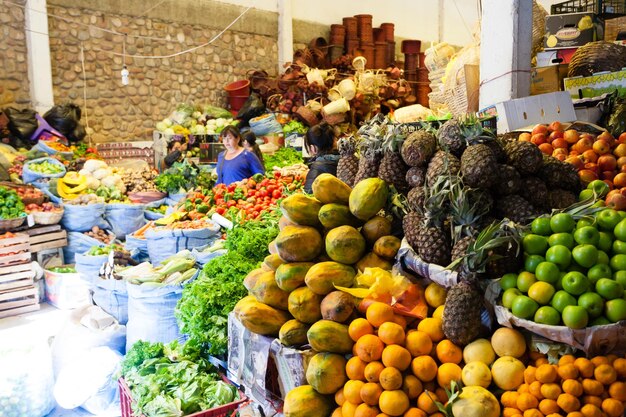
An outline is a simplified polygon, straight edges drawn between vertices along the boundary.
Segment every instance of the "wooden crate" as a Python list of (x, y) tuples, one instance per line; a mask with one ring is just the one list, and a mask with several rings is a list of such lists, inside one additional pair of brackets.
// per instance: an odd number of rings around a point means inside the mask
[(0, 318), (12, 316), (38, 310), (40, 309), (38, 291), (33, 285), (10, 291), (0, 291)]
[(19, 233), (13, 237), (4, 239), (0, 239), (0, 267), (4, 266), (20, 264), (30, 262), (30, 256), (31, 258), (30, 249), (29, 236), (25, 234)]
[(33, 228), (24, 231), (30, 236), (30, 250), (32, 254), (45, 250), (60, 248), (67, 246), (67, 232), (60, 227), (62, 226), (58, 225), (52, 225)]
[(17, 288), (25, 287), (33, 284), (32, 272), (30, 262), (30, 258), (29, 261), (21, 264), (4, 266), (0, 267), (0, 292), (7, 291), (11, 291)]

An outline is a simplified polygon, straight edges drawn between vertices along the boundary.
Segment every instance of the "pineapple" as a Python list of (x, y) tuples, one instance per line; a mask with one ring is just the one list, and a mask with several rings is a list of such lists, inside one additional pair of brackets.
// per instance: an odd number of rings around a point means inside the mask
[(507, 155), (504, 150), (503, 146), (500, 140), (499, 139), (495, 140), (485, 141), (484, 144), (488, 146), (492, 151), (498, 163), (506, 163), (507, 159)]
[(496, 182), (493, 187), (493, 189), (497, 194), (502, 195), (508, 195), (517, 193), (520, 190), (522, 182), (521, 178), (518, 172), (514, 167), (510, 165), (501, 164), (497, 166), (498, 177)]
[(417, 208), (423, 207), (425, 200), (425, 196), (426, 192), (424, 187), (415, 187), (410, 190), (407, 194), (407, 199), (410, 207)]
[(445, 174), (448, 175), (457, 175), (460, 170), (460, 160), (449, 152), (441, 151), (437, 151), (429, 163), (426, 174), (426, 183), (430, 186), (436, 182), (438, 177)]
[(503, 218), (507, 218), (517, 223), (524, 224), (528, 222), (528, 220), (535, 218), (542, 212), (522, 197), (516, 194), (501, 197), (496, 203), (496, 208), (497, 210)]
[(419, 130), (408, 135), (401, 148), (401, 155), (404, 162), (411, 167), (417, 167), (426, 166), (437, 149), (437, 141), (434, 135), (425, 130)]
[(368, 178), (377, 177), (381, 157), (380, 148), (380, 139), (364, 138), (359, 145), (360, 151), (360, 156), (357, 173), (356, 173), (353, 185), (355, 185), (362, 180)]
[(356, 140), (353, 136), (341, 138), (338, 142), (338, 149), (340, 156), (337, 168), (337, 177), (348, 185), (352, 187), (354, 184), (355, 177), (359, 167), (359, 161), (355, 154), (356, 148)]
[(557, 188), (549, 190), (548, 197), (549, 207), (555, 209), (564, 209), (576, 203), (578, 199), (576, 195), (570, 191)]
[(488, 188), (496, 181), (497, 169), (496, 159), (491, 150), (487, 145), (481, 144), (475, 144), (467, 147), (461, 158), (461, 172), (463, 176), (463, 182), (470, 187), (479, 188)]
[[(417, 230), (410, 232), (414, 233), (414, 243), (413, 248), (424, 262), (442, 265), (447, 265), (450, 260), (450, 242), (448, 230), (444, 226), (444, 219), (447, 209), (447, 201), (449, 193), (450, 179), (442, 175), (427, 191), (425, 197), (422, 223), (417, 228)], [(406, 236), (407, 230), (404, 231)]]
[(408, 170), (408, 166), (404, 162), (400, 154), (400, 149), (405, 139), (396, 135), (392, 132), (390, 132), (383, 142), (384, 154), (379, 166), (378, 173), (378, 177), (395, 187), (399, 192), (404, 192), (408, 189), (408, 185), (406, 181), (406, 174)]
[(521, 175), (527, 175), (537, 173), (541, 167), (543, 162), (543, 155), (536, 145), (529, 142), (521, 141), (509, 141), (504, 148), (508, 158), (509, 164), (515, 167)]
[(449, 152), (458, 157), (461, 156), (467, 145), (465, 138), (463, 122), (455, 118), (452, 118), (444, 123), (439, 129), (437, 133), (437, 137), (440, 148)]
[(461, 258), (466, 255), (469, 246), (474, 240), (474, 236), (468, 235), (463, 237), (456, 242), (452, 248), (451, 253), (451, 261), (453, 262)]
[(573, 165), (549, 156), (545, 156), (543, 160), (543, 164), (537, 175), (546, 183), (547, 187), (551, 189), (555, 188), (559, 188), (571, 191), (577, 193), (581, 191), (581, 183), (576, 169)]
[(549, 201), (549, 193), (546, 185), (540, 178), (532, 176), (521, 179), (521, 185), (519, 193), (522, 197), (528, 201), (531, 201), (533, 205), (540, 209), (544, 210), (550, 208)]
[(422, 187), (425, 183), (426, 175), (426, 167), (411, 167), (407, 172), (406, 176), (406, 180), (410, 188), (418, 187)]

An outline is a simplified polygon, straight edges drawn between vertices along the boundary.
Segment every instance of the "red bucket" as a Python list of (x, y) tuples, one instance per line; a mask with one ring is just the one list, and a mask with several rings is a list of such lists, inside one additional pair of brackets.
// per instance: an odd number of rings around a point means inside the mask
[(250, 94), (250, 81), (247, 79), (233, 82), (227, 85), (223, 88), (228, 94), (228, 101), (230, 106), (232, 110), (239, 110), (243, 105), (249, 96)]

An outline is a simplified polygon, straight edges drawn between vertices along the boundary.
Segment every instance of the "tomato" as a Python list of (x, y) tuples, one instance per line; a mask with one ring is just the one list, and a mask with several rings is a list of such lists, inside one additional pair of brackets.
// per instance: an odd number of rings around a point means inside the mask
[(227, 203), (227, 207), (230, 208), (236, 205), (236, 204), (233, 200), (229, 200)]
[(262, 189), (261, 191), (260, 189), (260, 197), (266, 198), (268, 195), (268, 191), (266, 189)]
[(218, 207), (216, 210), (216, 213), (220, 215), (223, 215), (225, 213), (226, 209), (222, 207)]
[(247, 184), (250, 188), (254, 188), (256, 186), (256, 182), (252, 179), (249, 179)]
[(272, 193), (272, 198), (277, 199), (279, 199), (282, 195), (282, 190), (278, 189), (275, 189)]
[(262, 180), (261, 183), (262, 186), (265, 187), (269, 184), (269, 179), (266, 178)]
[(254, 211), (253, 213), (253, 217), (255, 217), (255, 218), (259, 216), (259, 212), (258, 211)]
[(267, 192), (271, 194), (276, 188), (276, 186), (271, 184), (267, 186)]

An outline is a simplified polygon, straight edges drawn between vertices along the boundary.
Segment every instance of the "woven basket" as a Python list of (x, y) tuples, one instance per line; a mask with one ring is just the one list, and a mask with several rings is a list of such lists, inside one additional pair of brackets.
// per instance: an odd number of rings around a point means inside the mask
[(298, 120), (310, 127), (316, 125), (319, 121), (317, 116), (312, 110), (305, 106), (300, 106), (294, 114)]
[(27, 217), (24, 216), (12, 219), (0, 220), (0, 231), (9, 231), (14, 229), (22, 225)]
[(532, 55), (536, 55), (536, 53), (542, 49), (543, 45), (544, 38), (545, 32), (545, 18), (548, 14), (544, 7), (539, 4), (537, 0), (533, 0), (532, 21)]
[(583, 76), (589, 76), (601, 71), (608, 71), (612, 72), (621, 70), (626, 64), (626, 47), (610, 42), (598, 41), (600, 42), (592, 42), (578, 48), (574, 54), (569, 64), (568, 77)]
[(59, 223), (63, 216), (64, 210), (60, 211), (52, 212), (48, 212), (36, 211), (31, 213), (33, 219), (36, 224), (45, 225), (51, 225)]
[(38, 205), (41, 205), (44, 201), (45, 198), (43, 194), (39, 197), (35, 198), (22, 198), (22, 201), (24, 205), (34, 204)]

